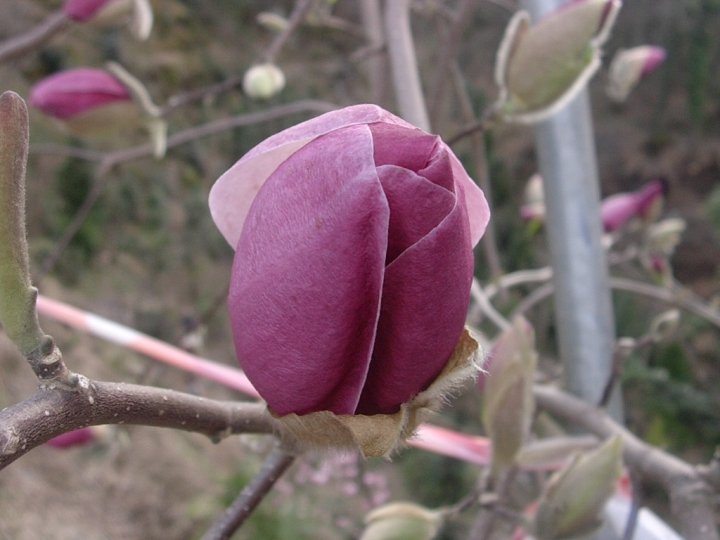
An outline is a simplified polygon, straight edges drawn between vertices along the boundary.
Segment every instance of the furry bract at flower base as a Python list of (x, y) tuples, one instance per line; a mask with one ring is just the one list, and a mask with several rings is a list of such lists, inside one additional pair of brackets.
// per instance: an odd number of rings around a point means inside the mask
[(213, 219), (229, 243), (236, 248), (228, 300), (234, 340), (239, 362), (270, 408), (279, 415), (328, 411), (340, 415), (395, 414), (405, 403), (430, 386), (444, 368), (463, 332), (473, 269), (472, 249), (482, 235), (490, 215), (486, 200), (450, 149), (437, 136), (429, 135), (375, 105), (359, 105), (328, 113), (283, 131), (253, 148), (216, 182), (209, 197)]

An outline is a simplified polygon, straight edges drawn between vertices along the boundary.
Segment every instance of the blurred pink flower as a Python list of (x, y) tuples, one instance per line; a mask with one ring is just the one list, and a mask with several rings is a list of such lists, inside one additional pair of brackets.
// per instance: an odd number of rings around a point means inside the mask
[(76, 21), (84, 21), (91, 18), (102, 8), (107, 4), (114, 2), (119, 0), (66, 0), (62, 7), (63, 12), (70, 18)]
[(391, 414), (434, 381), (448, 360), (463, 331), (473, 270), (472, 248), (482, 236), (489, 217), (487, 202), (453, 153), (438, 137), (429, 135), (374, 105), (359, 105), (326, 114), (278, 133), (252, 149), (216, 182), (209, 197), (213, 219), (229, 243), (236, 248), (228, 300), (235, 345), (240, 364), (271, 409), (280, 415), (328, 410), (336, 414)]
[(644, 217), (656, 201), (663, 196), (664, 187), (661, 181), (657, 180), (646, 184), (640, 189), (634, 192), (625, 192), (612, 195), (604, 199), (601, 204), (601, 216), (602, 222), (605, 232), (610, 232), (618, 229), (635, 216)]
[(95, 435), (89, 426), (61, 434), (49, 440), (46, 444), (53, 447), (60, 448), (83, 445), (87, 444), (95, 440)]
[(32, 87), (28, 101), (32, 106), (36, 107), (48, 115), (64, 120), (99, 106), (119, 101), (128, 101), (132, 99), (126, 87), (114, 77), (104, 70), (91, 68), (77, 68), (56, 73), (41, 80)]

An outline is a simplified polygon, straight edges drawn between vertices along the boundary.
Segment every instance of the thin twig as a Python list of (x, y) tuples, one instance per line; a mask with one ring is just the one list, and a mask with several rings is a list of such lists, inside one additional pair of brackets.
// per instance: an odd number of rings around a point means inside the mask
[(295, 456), (285, 451), (280, 445), (276, 445), (266, 459), (258, 472), (244, 488), (234, 501), (203, 536), (201, 540), (227, 540), (246, 520), (284, 472), (293, 463)]
[(258, 403), (217, 401), (166, 389), (129, 384), (94, 381), (76, 374), (74, 388), (52, 382), (42, 383), (33, 396), (0, 411), (0, 470), (35, 447), (62, 433), (92, 425), (125, 424), (166, 427), (205, 434), (217, 441), (228, 435), (238, 433), (273, 433), (273, 421), (264, 404)]
[(671, 509), (681, 535), (694, 540), (720, 540), (716, 529), (713, 508), (714, 491), (704, 480), (697, 468), (662, 450), (647, 444), (615, 421), (602, 410), (578, 398), (550, 386), (536, 385), (534, 391), (537, 406), (579, 426), (604, 439), (617, 434), (623, 438), (623, 451), (626, 464), (641, 478), (658, 484), (666, 490), (670, 497)]
[[(668, 303), (700, 316), (704, 318), (716, 326), (720, 327), (720, 312), (706, 304), (689, 290), (678, 286), (671, 289), (651, 284), (619, 277), (609, 277), (609, 284), (612, 289), (628, 291)], [(514, 310), (512, 316), (526, 312), (536, 304), (554, 293), (554, 285), (549, 282), (534, 291), (521, 302)]]
[(72, 21), (67, 16), (64, 12), (60, 10), (49, 16), (46, 20), (23, 34), (10, 38), (0, 44), (0, 64), (1, 64), (36, 49), (49, 40), (55, 35), (69, 27)]
[(502, 331), (509, 329), (511, 325), (508, 319), (507, 319), (496, 310), (484, 293), (484, 292), (478, 281), (474, 278), (471, 287), (471, 294), (473, 298), (482, 312)]
[[(180, 107), (188, 104), (221, 94), (241, 85), (243, 81), (243, 75), (228, 77), (224, 81), (171, 97), (168, 102), (160, 111), (160, 115), (165, 117)], [(298, 0), (296, 3), (287, 25), (275, 38), (263, 55), (263, 61), (273, 63), (290, 36), (303, 20), (307, 11), (311, 4), (311, 0)]]
[(487, 130), (496, 120), (496, 109), (493, 107), (488, 107), (479, 119), (464, 126), (461, 130), (449, 137), (445, 138), (448, 145), (453, 145), (455, 144), (464, 138), (474, 133)]
[(303, 21), (308, 10), (311, 6), (313, 0), (296, 0), (287, 24), (283, 30), (278, 34), (270, 45), (266, 50), (263, 56), (265, 62), (274, 63), (281, 50), (289, 38), (296, 29)]
[[(447, 31), (441, 44), (436, 58), (433, 83), (428, 100), (429, 117), (436, 123), (440, 105), (448, 78), (450, 68), (457, 70), (457, 62), (456, 58), (461, 41), (467, 28), (473, 19), (472, 13), (476, 6), (477, 0), (460, 0), (455, 9), (455, 15), (450, 26)], [(466, 118), (464, 122), (473, 121)]]

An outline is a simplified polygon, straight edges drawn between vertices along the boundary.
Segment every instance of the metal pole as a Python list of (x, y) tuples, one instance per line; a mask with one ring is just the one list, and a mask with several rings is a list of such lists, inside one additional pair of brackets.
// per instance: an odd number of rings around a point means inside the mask
[[(554, 299), (561, 360), (563, 364), (565, 389), (592, 403), (599, 403), (604, 387), (610, 376), (614, 338), (614, 324), (606, 258), (601, 242), (602, 231), (599, 210), (600, 196), (589, 95), (585, 89), (565, 108), (549, 119), (535, 126), (535, 135), (540, 173), (544, 181), (546, 213), (546, 229), (554, 273), (555, 293)], [(559, 6), (564, 0), (522, 0), (522, 4), (534, 20)], [(620, 419), (622, 408), (619, 391), (615, 391), (609, 405), (610, 414)]]

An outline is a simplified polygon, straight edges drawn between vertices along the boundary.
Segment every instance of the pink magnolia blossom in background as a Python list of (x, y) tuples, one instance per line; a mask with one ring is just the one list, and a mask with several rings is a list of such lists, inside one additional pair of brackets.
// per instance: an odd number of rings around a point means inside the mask
[(61, 434), (47, 441), (47, 445), (58, 448), (64, 448), (87, 444), (95, 440), (95, 435), (93, 431), (90, 427), (86, 427)]
[[(102, 8), (111, 3), (118, 1), (119, 0), (66, 0), (62, 7), (63, 12), (70, 18), (76, 21), (84, 21), (91, 18)], [(127, 0), (121, 0), (119, 1), (127, 2)]]
[(654, 204), (663, 197), (664, 187), (662, 181), (656, 180), (646, 184), (640, 189), (634, 192), (625, 192), (612, 195), (604, 199), (601, 204), (601, 218), (605, 232), (611, 232), (620, 228), (632, 218), (637, 216), (641, 217), (645, 217), (647, 213)]
[(96, 107), (119, 101), (131, 101), (131, 97), (126, 87), (114, 77), (104, 70), (92, 68), (76, 68), (53, 74), (41, 80), (31, 88), (28, 102), (46, 114), (64, 120)]
[(473, 246), (480, 240), (490, 215), (486, 200), (450, 149), (438, 137), (427, 134), (375, 105), (359, 105), (326, 114), (283, 131), (253, 148), (216, 182), (210, 194), (210, 209), (216, 224), (230, 244), (236, 248), (228, 300), (234, 341), (239, 362), (270, 408), (280, 415), (328, 410), (338, 414), (391, 414), (430, 384), (441, 372), (463, 331), (473, 271)]
[(138, 39), (145, 40), (149, 37), (152, 29), (154, 16), (149, 0), (65, 0), (62, 9), (66, 16), (76, 22), (97, 25), (101, 27), (122, 24), (127, 24), (131, 33)]

